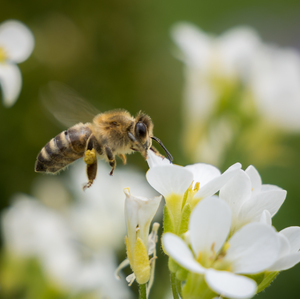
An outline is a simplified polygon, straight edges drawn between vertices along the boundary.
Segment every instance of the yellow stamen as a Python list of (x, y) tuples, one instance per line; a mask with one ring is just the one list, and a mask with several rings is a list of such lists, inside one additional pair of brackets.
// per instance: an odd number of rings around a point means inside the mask
[(229, 249), (230, 245), (229, 242), (225, 242), (224, 246), (223, 247), (223, 251), (225, 251), (225, 252)]
[(200, 187), (200, 183), (198, 182), (194, 183), (194, 181), (193, 180), (191, 184), (185, 193), (184, 196), (182, 204), (182, 209), (183, 209), (185, 204), (188, 203), (192, 203), (194, 195), (199, 191)]
[(4, 49), (0, 47), (0, 63), (6, 62), (4, 61), (7, 60), (7, 55)]
[(197, 193), (199, 191), (200, 187), (200, 182), (196, 182), (194, 187), (194, 191), (193, 189), (194, 193)]

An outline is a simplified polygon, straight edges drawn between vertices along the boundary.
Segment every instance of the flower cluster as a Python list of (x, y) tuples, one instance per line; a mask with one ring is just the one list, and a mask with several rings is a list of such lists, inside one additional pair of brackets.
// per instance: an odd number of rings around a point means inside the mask
[[(290, 227), (278, 232), (271, 226), (271, 217), (275, 215), (286, 197), (286, 191), (276, 186), (262, 184), (260, 176), (256, 169), (252, 166), (243, 171), (240, 164), (235, 164), (222, 174), (213, 166), (201, 163), (183, 167), (167, 163), (149, 152), (149, 163), (151, 167), (147, 174), (148, 182), (165, 197), (166, 202), (164, 220), (163, 250), (170, 256), (169, 268), (175, 275), (177, 280), (185, 282), (181, 294), (181, 282), (177, 288), (178, 292), (185, 298), (212, 298), (218, 295), (229, 298), (250, 298), (270, 284), (279, 271), (285, 270), (300, 262), (300, 227)], [(219, 191), (219, 196), (214, 195)]]
[[(40, 290), (45, 293), (55, 290), (60, 293), (62, 297), (68, 297), (68, 294), (76, 294), (77, 298), (87, 298), (88, 294), (94, 298), (128, 299), (132, 297), (130, 290), (124, 281), (117, 281), (113, 275), (117, 266), (117, 253), (123, 246), (124, 236), (126, 232), (124, 212), (124, 186), (128, 187), (136, 193), (141, 193), (150, 198), (158, 194), (147, 184), (144, 174), (129, 166), (125, 168), (117, 168), (113, 177), (108, 175), (110, 169), (107, 163), (99, 162), (98, 177), (100, 182), (86, 192), (82, 192), (82, 182), (85, 178), (84, 163), (80, 162), (70, 167), (70, 176), (64, 185), (58, 177), (40, 178), (33, 187), (33, 196), (22, 194), (16, 195), (12, 200), (12, 205), (1, 214), (1, 222), (4, 244), (4, 248), (6, 263), (1, 269), (1, 287), (3, 294), (18, 283), (20, 279), (26, 280), (27, 276), (36, 277), (37, 273), (33, 272), (32, 266), (24, 273), (20, 267), (33, 259), (38, 262), (43, 282), (50, 290), (45, 287)], [(20, 273), (17, 279), (13, 282), (9, 280), (11, 270)], [(149, 239), (148, 245), (149, 251), (153, 254), (153, 242), (154, 237)], [(43, 297), (39, 292), (36, 297)], [(22, 261), (19, 266), (16, 261)], [(136, 219), (131, 216), (130, 221)], [(141, 239), (144, 241), (145, 233)], [(26, 278), (22, 276), (26, 272)], [(132, 240), (131, 234), (128, 239)]]
[[(283, 131), (290, 131), (299, 132), (300, 128), (299, 106), (300, 100), (300, 54), (297, 50), (280, 48), (263, 42), (256, 31), (248, 27), (237, 27), (227, 31), (217, 37), (206, 33), (192, 24), (186, 23), (180, 23), (172, 28), (172, 37), (178, 49), (177, 57), (184, 62), (185, 87), (184, 92), (184, 126), (182, 137), (187, 155), (197, 161), (201, 160), (218, 165), (222, 164), (226, 159), (226, 151), (236, 148), (248, 156), (257, 163), (267, 163), (275, 160), (284, 150), (277, 141)], [(251, 146), (247, 141), (248, 148), (244, 148), (245, 140), (254, 140)]]

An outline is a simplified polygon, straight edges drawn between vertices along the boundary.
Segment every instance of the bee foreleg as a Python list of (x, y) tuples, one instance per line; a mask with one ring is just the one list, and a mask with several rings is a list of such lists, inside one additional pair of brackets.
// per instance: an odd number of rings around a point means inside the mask
[(122, 154), (117, 155), (122, 159), (123, 165), (126, 165), (127, 161), (126, 156), (123, 154)]
[(151, 150), (158, 156), (164, 158), (166, 158), (162, 155), (161, 155), (159, 151), (153, 146), (151, 146), (150, 149)]
[(110, 171), (110, 175), (113, 175), (113, 172), (116, 166), (116, 161), (114, 156), (111, 150), (108, 146), (103, 147), (105, 148), (105, 151), (109, 164), (112, 168), (111, 173)]

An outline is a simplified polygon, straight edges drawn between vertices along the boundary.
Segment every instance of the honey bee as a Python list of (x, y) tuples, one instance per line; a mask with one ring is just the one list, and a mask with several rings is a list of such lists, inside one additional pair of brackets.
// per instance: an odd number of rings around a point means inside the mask
[(126, 110), (119, 109), (97, 114), (92, 118), (96, 109), (76, 95), (75, 93), (64, 86), (57, 83), (53, 83), (49, 85), (48, 90), (43, 92), (42, 98), (47, 107), (59, 121), (65, 124), (69, 124), (71, 118), (73, 122), (84, 112), (86, 118), (91, 118), (93, 122), (79, 122), (50, 140), (42, 149), (37, 157), (35, 165), (35, 171), (55, 174), (78, 159), (82, 157), (86, 165), (86, 170), (88, 181), (83, 187), (84, 190), (92, 185), (97, 173), (97, 159), (98, 157), (107, 161), (111, 167), (110, 175), (112, 175), (116, 166), (116, 155), (122, 159), (123, 164), (126, 164), (126, 155), (138, 151), (146, 160), (148, 150), (152, 150), (155, 154), (160, 155), (158, 151), (152, 146), (152, 140), (158, 142), (164, 150), (171, 163), (173, 158), (161, 141), (157, 137), (153, 136), (153, 123), (150, 117), (142, 112), (140, 112), (134, 117)]

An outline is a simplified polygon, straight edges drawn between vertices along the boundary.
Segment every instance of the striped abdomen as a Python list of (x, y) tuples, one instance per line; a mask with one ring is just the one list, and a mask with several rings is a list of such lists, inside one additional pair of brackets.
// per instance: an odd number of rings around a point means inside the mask
[(62, 169), (79, 158), (83, 156), (86, 146), (87, 141), (91, 134), (92, 133), (89, 127), (91, 124), (84, 124), (80, 123), (72, 127), (67, 130), (62, 132), (48, 142), (38, 155), (35, 166), (35, 172), (45, 172), (54, 173)]

